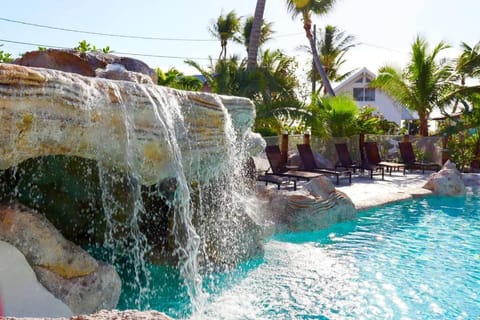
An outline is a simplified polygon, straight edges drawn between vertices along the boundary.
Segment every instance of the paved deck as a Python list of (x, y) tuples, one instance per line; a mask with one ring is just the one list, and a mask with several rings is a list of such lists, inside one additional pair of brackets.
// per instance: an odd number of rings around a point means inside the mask
[(427, 196), (431, 194), (430, 191), (422, 188), (430, 176), (431, 172), (423, 174), (419, 173), (408, 173), (404, 175), (400, 172), (394, 172), (391, 176), (386, 173), (384, 181), (376, 175), (372, 181), (367, 175), (363, 176), (355, 176), (352, 180), (352, 184), (348, 185), (342, 184), (336, 188), (348, 195), (358, 210), (363, 210), (399, 201), (411, 199), (416, 197)]

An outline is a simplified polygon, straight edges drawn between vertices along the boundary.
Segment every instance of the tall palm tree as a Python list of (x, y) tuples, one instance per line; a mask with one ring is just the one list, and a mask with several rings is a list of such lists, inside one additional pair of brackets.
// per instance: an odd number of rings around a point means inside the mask
[(312, 13), (319, 15), (325, 14), (332, 8), (335, 3), (335, 0), (286, 0), (288, 9), (292, 13), (293, 17), (300, 15), (302, 16), (305, 32), (310, 45), (314, 63), (317, 70), (321, 77), (323, 83), (326, 88), (326, 92), (330, 95), (334, 96), (335, 94), (326, 73), (320, 60), (314, 39), (312, 33), (312, 22), (311, 17)]
[(234, 38), (235, 34), (239, 31), (240, 27), (240, 19), (237, 15), (234, 10), (233, 10), (225, 15), (221, 14), (218, 18), (216, 22), (215, 21), (210, 29), (211, 34), (215, 37), (220, 40), (221, 46), (221, 51), (219, 55), (219, 59), (226, 59), (227, 51), (227, 45), (228, 41)]
[[(252, 29), (255, 17), (251, 16), (246, 18), (244, 23), (240, 35), (234, 39), (237, 42), (244, 45), (248, 53), (250, 53), (250, 48)], [(272, 28), (273, 23), (263, 23), (260, 32), (257, 42), (258, 42), (256, 50), (258, 56), (258, 48), (266, 42), (271, 39), (274, 32)], [(249, 62), (247, 58), (247, 69), (251, 70), (248, 65)], [(253, 65), (255, 66), (258, 64), (256, 63)]]
[(257, 64), (258, 49), (260, 45), (261, 31), (263, 23), (263, 18), (266, 0), (257, 0), (255, 11), (252, 23), (251, 31), (248, 40), (247, 52), (248, 52), (247, 68), (248, 72), (258, 65)]
[[(341, 66), (346, 62), (345, 57), (346, 53), (358, 44), (355, 41), (355, 36), (351, 35), (347, 35), (345, 31), (340, 31), (337, 26), (328, 25), (322, 30), (321, 28), (317, 33), (317, 47), (319, 47), (319, 58), (324, 68), (328, 78), (333, 81), (342, 81), (352, 74), (356, 70), (351, 70), (344, 73), (340, 73)], [(312, 54), (310, 46), (302, 46), (301, 48)], [(324, 90), (324, 94), (326, 94), (326, 89), (322, 82), (319, 90)], [(316, 72), (315, 68), (312, 72)]]
[(449, 63), (437, 63), (438, 54), (451, 46), (441, 42), (434, 47), (432, 52), (428, 53), (428, 43), (418, 35), (411, 48), (412, 51), (410, 61), (402, 73), (390, 66), (384, 66), (379, 69), (379, 75), (371, 84), (372, 87), (380, 88), (398, 101), (412, 110), (417, 111), (420, 121), (420, 134), (424, 136), (428, 136), (428, 117), (432, 110), (435, 106), (444, 104), (444, 98), (447, 93), (452, 87), (451, 78), (453, 69)]

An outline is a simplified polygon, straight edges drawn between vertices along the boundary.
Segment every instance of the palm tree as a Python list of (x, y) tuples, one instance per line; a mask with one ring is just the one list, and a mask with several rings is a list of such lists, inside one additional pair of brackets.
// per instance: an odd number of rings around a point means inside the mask
[(260, 45), (261, 31), (263, 23), (263, 17), (266, 1), (267, 0), (257, 0), (255, 11), (252, 23), (251, 31), (248, 40), (247, 53), (248, 51), (247, 70), (249, 71), (256, 67), (257, 63), (258, 49)]
[(218, 18), (216, 22), (214, 22), (210, 30), (211, 34), (215, 37), (220, 40), (221, 46), (221, 51), (219, 55), (219, 59), (226, 59), (227, 51), (227, 45), (228, 41), (234, 38), (235, 34), (239, 31), (240, 27), (240, 19), (233, 10), (226, 15), (221, 14)]
[(333, 6), (336, 0), (287, 0), (287, 4), (288, 10), (292, 13), (293, 17), (300, 15), (302, 15), (304, 27), (307, 39), (309, 40), (315, 66), (320, 76), (328, 94), (334, 96), (335, 94), (325, 71), (320, 60), (311, 29), (312, 25), (311, 17), (312, 13), (319, 15), (326, 14)]
[(480, 77), (480, 42), (475, 45), (476, 46), (471, 47), (463, 42), (461, 45), (463, 51), (457, 60), (456, 69), (457, 74), (460, 76), (460, 81), (462, 86), (466, 85), (465, 84), (466, 78), (470, 77), (474, 78), (476, 77)]
[[(327, 25), (324, 30), (318, 30), (317, 45), (320, 49), (319, 58), (324, 68), (328, 78), (333, 81), (342, 81), (352, 74), (354, 70), (349, 71), (344, 73), (340, 73), (340, 68), (346, 61), (344, 58), (346, 53), (352, 48), (356, 46), (355, 36), (351, 35), (347, 35), (344, 31), (339, 30), (336, 26)], [(302, 46), (301, 48), (312, 54), (310, 46)], [(326, 94), (326, 88), (322, 82), (319, 90), (324, 90), (324, 94)], [(316, 72), (314, 69), (312, 72)]]
[(299, 84), (295, 74), (297, 66), (294, 58), (287, 56), (278, 50), (272, 51), (266, 50), (262, 55), (258, 66), (249, 72), (246, 68), (246, 59), (242, 60), (234, 56), (227, 59), (218, 60), (215, 64), (211, 59), (209, 68), (203, 68), (197, 63), (190, 60), (185, 62), (198, 70), (205, 78), (214, 93), (242, 96), (252, 99), (256, 107), (256, 117), (254, 127), (256, 132), (279, 134), (284, 127), (286, 122), (295, 119), (300, 119), (303, 114), (303, 104), (297, 99), (296, 90)]
[(371, 84), (371, 86), (382, 89), (399, 102), (418, 113), (420, 121), (420, 134), (423, 136), (428, 136), (428, 117), (434, 107), (443, 105), (445, 102), (445, 96), (452, 88), (451, 75), (452, 77), (452, 68), (450, 64), (446, 63), (441, 64), (436, 61), (439, 54), (450, 46), (442, 42), (436, 45), (431, 53), (428, 52), (428, 43), (418, 35), (412, 46), (411, 58), (403, 73), (390, 66), (384, 66), (379, 69), (379, 75)]
[[(254, 19), (253, 15), (252, 17), (247, 17), (243, 25), (242, 31), (239, 36), (234, 39), (237, 42), (244, 45), (248, 53), (250, 52), (249, 48), (251, 40), (250, 41)], [(267, 41), (271, 39), (274, 32), (272, 28), (273, 23), (263, 23), (261, 29), (260, 34), (258, 38), (258, 42), (256, 50), (261, 46)], [(249, 69), (248, 64), (248, 58), (247, 61), (247, 69)], [(255, 66), (258, 64), (256, 63), (253, 65)]]

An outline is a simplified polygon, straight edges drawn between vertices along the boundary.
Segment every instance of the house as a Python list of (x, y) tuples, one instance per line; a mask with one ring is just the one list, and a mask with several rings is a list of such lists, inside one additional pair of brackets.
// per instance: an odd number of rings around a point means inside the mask
[(372, 80), (376, 78), (375, 74), (366, 68), (362, 68), (337, 86), (334, 90), (337, 95), (341, 95), (343, 94), (352, 96), (360, 108), (367, 105), (377, 108), (378, 112), (382, 114), (385, 119), (396, 123), (400, 126), (402, 125), (402, 121), (409, 120), (418, 119), (418, 116), (410, 111), (381, 90), (376, 88), (370, 88), (369, 85)]

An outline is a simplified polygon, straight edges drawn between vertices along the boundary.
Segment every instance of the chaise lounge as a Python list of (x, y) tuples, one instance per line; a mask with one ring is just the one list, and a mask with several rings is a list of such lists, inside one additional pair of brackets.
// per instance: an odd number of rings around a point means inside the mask
[(392, 171), (398, 171), (403, 168), (403, 173), (405, 176), (406, 165), (403, 163), (390, 162), (386, 161), (382, 161), (379, 152), (378, 147), (376, 142), (365, 142), (364, 144), (365, 148), (365, 152), (368, 164), (380, 166), (385, 168), (390, 175), (392, 175)]
[[(282, 158), (281, 152), (278, 145), (270, 145), (265, 148), (265, 150), (270, 166), (269, 170), (265, 173), (265, 177), (268, 177), (272, 175), (279, 177), (286, 177), (295, 181), (294, 190), (296, 190), (296, 180), (305, 180), (307, 181), (317, 177), (322, 176), (322, 174), (313, 172), (299, 171), (297, 167), (288, 167)], [(271, 169), (271, 173), (269, 172)]]
[(337, 155), (339, 160), (335, 165), (335, 169), (339, 168), (343, 168), (351, 170), (355, 173), (357, 169), (361, 171), (367, 170), (371, 179), (373, 179), (374, 173), (380, 173), (383, 181), (384, 177), (384, 167), (372, 164), (364, 163), (358, 163), (353, 161), (351, 157), (346, 143), (335, 144)]
[(424, 174), (425, 170), (430, 170), (437, 171), (440, 169), (440, 165), (433, 162), (429, 162), (417, 161), (414, 152), (411, 142), (399, 142), (399, 148), (402, 159), (408, 169), (421, 169)]
[(299, 170), (310, 172), (322, 173), (322, 174), (336, 177), (336, 184), (338, 185), (340, 181), (340, 177), (347, 177), (350, 184), (351, 182), (352, 171), (347, 169), (339, 171), (333, 168), (327, 168), (319, 167), (316, 162), (314, 156), (313, 152), (309, 144), (298, 144), (297, 146), (303, 167)]

